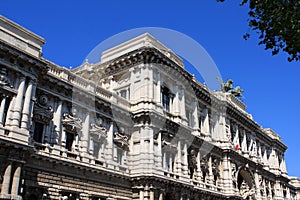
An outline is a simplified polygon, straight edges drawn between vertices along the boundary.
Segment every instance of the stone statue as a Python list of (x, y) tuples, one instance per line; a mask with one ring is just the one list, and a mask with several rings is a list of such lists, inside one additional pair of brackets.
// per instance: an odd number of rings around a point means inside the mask
[(225, 92), (233, 94), (236, 97), (243, 97), (242, 93), (245, 91), (241, 89), (240, 86), (238, 86), (234, 87), (233, 85), (233, 81), (230, 79), (228, 79), (225, 83), (221, 78), (217, 77), (217, 80), (220, 82), (221, 86), (221, 91), (225, 93)]
[(192, 149), (190, 152), (189, 157), (188, 155), (189, 160), (188, 162), (190, 174), (190, 175), (191, 180), (194, 176), (195, 171), (197, 171), (197, 159), (195, 151)]

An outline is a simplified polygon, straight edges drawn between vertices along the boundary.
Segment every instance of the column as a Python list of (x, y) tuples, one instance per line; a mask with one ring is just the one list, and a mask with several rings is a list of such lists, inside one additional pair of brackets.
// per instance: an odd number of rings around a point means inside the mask
[(260, 188), (261, 190), (260, 186), (259, 177), (257, 170), (254, 174), (255, 184), (256, 191), (255, 196), (257, 199), (261, 199), (261, 195)]
[(175, 96), (173, 102), (173, 108), (174, 106), (173, 110), (173, 114), (176, 115), (180, 115), (180, 110), (179, 106), (180, 108), (179, 101), (179, 92), (177, 84), (174, 88)]
[[(53, 120), (54, 124), (55, 130), (55, 135), (52, 136), (51, 140), (52, 140), (51, 142), (55, 144), (59, 144), (59, 142), (62, 146), (62, 140), (65, 139), (65, 133), (62, 133), (62, 108), (63, 102), (59, 99), (58, 98), (56, 109), (56, 113), (55, 111)], [(60, 142), (59, 140), (60, 137)]]
[(21, 76), (19, 85), (18, 90), (18, 92), (15, 100), (15, 104), (13, 110), (12, 116), (12, 120), (11, 125), (14, 126), (19, 127), (20, 120), (23, 103), (23, 99), (25, 86), (26, 78)]
[(181, 88), (181, 92), (180, 92), (182, 96), (181, 98), (180, 105), (180, 113), (182, 118), (185, 119), (186, 119), (186, 115), (185, 104), (185, 94), (184, 90), (185, 92), (184, 88)]
[(10, 125), (11, 123), (13, 111), (13, 108), (15, 104), (16, 96), (13, 96), (11, 101), (10, 101), (6, 117), (5, 124)]
[(201, 167), (201, 162), (200, 164), (201, 157), (201, 153), (200, 148), (197, 154), (197, 180), (200, 181), (202, 176)]
[(36, 85), (35, 85), (33, 80), (30, 80), (28, 84), (28, 86), (25, 93), (24, 107), (23, 107), (21, 123), (21, 128), (26, 129), (28, 129), (28, 125), (30, 124), (31, 111), (32, 103), (31, 98), (32, 100), (32, 96), (35, 90)]
[(5, 106), (7, 97), (5, 96), (4, 95), (2, 101), (1, 99), (0, 110), (0, 125), (3, 125), (5, 115), (4, 111), (5, 113)]
[(19, 165), (15, 171), (13, 178), (12, 186), (11, 190), (11, 194), (14, 195), (18, 195), (19, 189), (20, 178), (21, 172), (21, 168)]
[(181, 174), (182, 167), (181, 154), (181, 142), (182, 141), (178, 140), (177, 145), (177, 153), (176, 168), (176, 172), (179, 174)]
[(139, 193), (139, 198), (140, 196), (139, 200), (144, 200), (144, 192), (142, 187)]
[(198, 100), (196, 99), (194, 99), (193, 108), (194, 106), (192, 121), (192, 125), (194, 129), (198, 129), (199, 125), (198, 116)]
[(160, 74), (161, 73), (157, 72), (157, 78), (156, 93), (156, 101), (157, 103), (161, 103), (161, 83)]
[(201, 132), (206, 136), (209, 136), (210, 135), (209, 126), (209, 119), (208, 108), (205, 108), (203, 112), (204, 112), (204, 120), (201, 128)]
[(114, 128), (113, 122), (109, 122), (111, 123), (107, 134), (107, 146), (105, 154), (106, 161), (111, 162), (113, 159), (113, 126)]
[(212, 165), (212, 158), (213, 157), (209, 156), (208, 163), (209, 171), (209, 175), (208, 173), (209, 177), (208, 182), (209, 184), (213, 184), (213, 180)]
[(231, 193), (232, 189), (232, 179), (229, 167), (230, 163), (228, 159), (228, 155), (226, 154), (224, 154), (222, 162), (223, 166), (223, 187), (225, 191), (225, 193)]
[(159, 200), (163, 200), (163, 191), (160, 191), (159, 196)]
[(156, 140), (158, 144), (157, 146), (154, 146), (155, 150), (155, 162), (157, 167), (163, 167), (162, 164), (162, 159), (163, 155), (162, 157), (163, 153), (162, 148), (161, 136), (161, 132), (159, 132), (158, 135), (157, 140)]
[(10, 183), (11, 177), (11, 168), (12, 168), (11, 164), (9, 164), (6, 169), (4, 174), (3, 179), (1, 191), (1, 194), (8, 194), (9, 192)]
[(81, 144), (81, 148), (80, 148), (82, 152), (87, 153), (88, 151), (88, 140), (89, 136), (90, 122), (90, 115), (89, 111), (86, 111), (86, 115), (85, 120), (83, 124), (82, 133)]
[(242, 139), (241, 148), (243, 153), (246, 153), (247, 151), (247, 145), (246, 136), (246, 132), (243, 128), (242, 133)]
[(172, 156), (173, 158), (171, 151), (169, 154), (169, 171), (172, 172), (173, 172), (174, 169), (173, 164), (173, 160)]
[(154, 198), (154, 194), (153, 187), (150, 191), (150, 200), (156, 200)]
[(185, 142), (183, 150), (184, 151), (183, 166), (183, 173), (184, 175), (188, 175), (188, 156), (187, 149), (187, 145)]

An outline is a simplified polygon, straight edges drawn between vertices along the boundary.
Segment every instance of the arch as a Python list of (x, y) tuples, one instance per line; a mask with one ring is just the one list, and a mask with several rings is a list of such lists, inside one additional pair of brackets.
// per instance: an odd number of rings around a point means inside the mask
[(251, 200), (255, 199), (254, 197), (256, 189), (256, 186), (254, 176), (252, 172), (248, 169), (248, 166), (240, 166), (237, 175), (237, 185), (241, 195), (243, 199), (247, 199)]

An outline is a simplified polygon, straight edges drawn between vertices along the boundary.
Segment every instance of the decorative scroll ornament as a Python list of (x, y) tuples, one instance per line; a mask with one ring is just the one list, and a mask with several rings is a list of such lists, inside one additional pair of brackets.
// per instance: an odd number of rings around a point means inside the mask
[(33, 120), (44, 124), (49, 124), (50, 122), (53, 118), (53, 110), (51, 106), (47, 105), (48, 103), (48, 99), (46, 95), (41, 95), (40, 97), (39, 95), (38, 101), (35, 103), (33, 111)]
[(125, 135), (124, 130), (120, 130), (119, 132), (115, 132), (114, 134), (114, 138), (113, 140), (116, 145), (121, 148), (125, 150), (128, 150), (129, 146), (129, 140), (128, 136)]
[(82, 128), (82, 121), (81, 119), (76, 117), (76, 113), (75, 112), (73, 113), (64, 113), (63, 115), (62, 124), (65, 128), (68, 131), (73, 133), (78, 134), (79, 132)]
[(92, 123), (91, 126), (90, 132), (92, 136), (95, 140), (101, 140), (107, 137), (107, 132), (106, 128), (102, 127), (100, 123)]

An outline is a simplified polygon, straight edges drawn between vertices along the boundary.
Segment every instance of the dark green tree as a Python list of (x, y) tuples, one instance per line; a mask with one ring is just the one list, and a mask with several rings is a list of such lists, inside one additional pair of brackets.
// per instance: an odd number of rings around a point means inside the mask
[[(281, 51), (288, 53), (288, 61), (300, 61), (300, 0), (243, 0), (240, 4), (242, 6), (249, 5), (249, 11), (248, 13), (249, 17), (249, 25), (252, 30), (256, 31), (259, 35), (259, 44), (264, 46), (265, 50), (271, 50), (273, 55), (277, 54)], [(244, 39), (248, 39), (250, 35), (249, 33), (244, 34)], [(224, 2), (226, 0), (216, 0), (220, 2)]]

